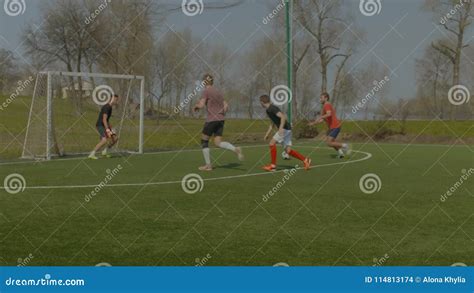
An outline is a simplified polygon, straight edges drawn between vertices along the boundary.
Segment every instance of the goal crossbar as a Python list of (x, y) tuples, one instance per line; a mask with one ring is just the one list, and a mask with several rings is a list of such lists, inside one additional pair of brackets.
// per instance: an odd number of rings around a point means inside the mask
[(77, 72), (71, 72), (51, 71), (43, 71), (38, 73), (42, 74), (46, 74), (63, 76), (80, 77), (93, 77), (108, 78), (127, 79), (131, 79), (144, 80), (145, 78), (144, 76), (134, 75), (125, 75), (113, 74), (99, 73)]

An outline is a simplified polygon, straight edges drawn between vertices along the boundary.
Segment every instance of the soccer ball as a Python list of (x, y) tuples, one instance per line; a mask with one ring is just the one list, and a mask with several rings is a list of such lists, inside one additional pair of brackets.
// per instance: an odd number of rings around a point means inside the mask
[(284, 160), (290, 160), (290, 157), (288, 153), (287, 154), (285, 150), (281, 155)]

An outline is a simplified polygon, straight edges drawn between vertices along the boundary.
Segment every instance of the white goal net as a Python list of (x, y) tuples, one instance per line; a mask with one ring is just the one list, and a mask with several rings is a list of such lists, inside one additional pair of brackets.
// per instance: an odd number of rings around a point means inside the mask
[(27, 129), (23, 147), (22, 158), (39, 158), (50, 159), (54, 156), (59, 156), (83, 154), (92, 150), (99, 140), (99, 136), (96, 127), (100, 109), (110, 98), (114, 94), (119, 95), (119, 103), (114, 108), (110, 123), (120, 139), (115, 150), (122, 152), (143, 153), (144, 77), (138, 76), (90, 73), (56, 72), (41, 72), (37, 76), (31, 103)]

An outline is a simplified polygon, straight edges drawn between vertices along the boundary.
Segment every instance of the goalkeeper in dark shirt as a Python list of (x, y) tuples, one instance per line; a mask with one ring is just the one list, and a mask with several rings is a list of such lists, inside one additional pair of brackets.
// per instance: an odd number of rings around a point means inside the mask
[(96, 153), (105, 146), (101, 154), (105, 157), (110, 157), (107, 150), (117, 143), (118, 139), (117, 135), (115, 134), (109, 121), (109, 120), (112, 115), (112, 110), (113, 106), (117, 104), (119, 99), (119, 95), (114, 94), (108, 103), (103, 106), (100, 111), (98, 119), (96, 125), (97, 130), (100, 136), (100, 141), (89, 155), (89, 159), (98, 159)]

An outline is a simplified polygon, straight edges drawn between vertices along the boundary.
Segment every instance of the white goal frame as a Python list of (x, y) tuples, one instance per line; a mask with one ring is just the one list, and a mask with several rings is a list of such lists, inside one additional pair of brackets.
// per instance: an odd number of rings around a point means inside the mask
[(140, 99), (139, 131), (138, 153), (143, 155), (144, 143), (144, 106), (145, 84), (145, 77), (136, 75), (126, 75), (112, 74), (98, 73), (76, 72), (46, 71), (38, 72), (33, 92), (29, 115), (27, 128), (25, 136), (21, 158), (32, 158), (26, 152), (26, 147), (30, 125), (33, 116), (34, 106), (39, 77), (41, 75), (47, 75), (47, 120), (46, 150), (45, 160), (51, 160), (52, 156), (51, 152), (53, 141), (52, 108), (53, 106), (52, 77), (55, 76), (65, 76), (87, 78), (114, 78), (126, 80), (140, 80), (140, 94), (139, 101)]

